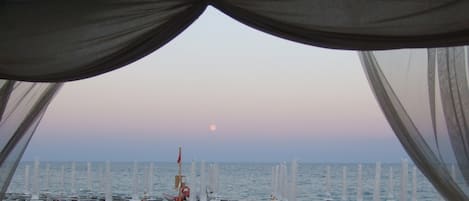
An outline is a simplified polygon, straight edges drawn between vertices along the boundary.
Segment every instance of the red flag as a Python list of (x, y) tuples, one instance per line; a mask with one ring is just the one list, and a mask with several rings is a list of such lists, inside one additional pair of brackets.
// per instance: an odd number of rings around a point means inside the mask
[(179, 164), (181, 164), (181, 147), (179, 147), (179, 150), (177, 162)]

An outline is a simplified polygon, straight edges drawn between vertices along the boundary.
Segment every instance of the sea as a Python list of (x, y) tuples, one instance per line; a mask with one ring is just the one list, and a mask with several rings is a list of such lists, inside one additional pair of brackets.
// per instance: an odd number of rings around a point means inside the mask
[[(346, 198), (350, 201), (357, 201), (358, 173), (358, 163), (304, 163), (300, 161), (297, 164), (295, 192), (297, 201), (323, 201), (327, 196), (325, 192), (330, 191), (333, 200), (342, 200), (343, 194), (343, 168), (346, 167)], [(230, 163), (222, 163), (216, 163), (218, 167), (218, 175), (219, 195), (224, 198), (232, 200), (253, 201), (269, 200), (273, 190), (272, 177), (272, 168), (280, 163), (254, 163), (250, 162)], [(91, 191), (96, 192), (103, 192), (106, 178), (104, 176), (105, 162), (91, 162), (91, 171), (88, 171), (88, 162), (64, 162), (40, 161), (38, 171), (38, 189), (43, 192), (47, 191), (52, 194), (65, 194), (89, 188), (89, 183), (91, 183)], [(107, 180), (112, 183), (112, 193), (120, 195), (132, 195), (135, 188), (141, 197), (148, 180), (150, 163), (154, 165), (152, 173), (152, 184), (149, 193), (155, 196), (161, 196), (165, 193), (175, 193), (174, 186), (174, 176), (179, 172), (176, 162), (137, 162), (137, 180), (133, 175), (134, 166), (135, 162), (111, 162), (111, 178)], [(401, 189), (401, 163), (382, 163), (381, 168), (381, 173), (379, 185), (380, 200), (387, 200), (389, 195), (393, 195), (396, 200), (400, 200), (401, 192), (405, 192), (408, 200), (412, 200), (412, 172), (413, 166), (409, 164), (406, 186)], [(34, 161), (24, 161), (19, 164), (6, 193), (18, 193), (31, 192), (34, 174)], [(362, 184), (363, 200), (373, 200), (373, 194), (375, 190), (376, 167), (374, 163), (362, 163)], [(416, 197), (418, 201), (439, 201), (443, 200), (434, 188), (421, 173), (417, 170), (416, 183)], [(200, 169), (201, 162), (195, 162), (196, 172), (194, 181), (190, 181), (192, 163), (182, 163), (182, 172), (186, 177), (187, 182), (192, 190), (197, 190), (200, 179)], [(392, 168), (392, 192), (390, 192), (390, 172)], [(329, 185), (326, 185), (327, 181), (327, 169), (329, 169)], [(204, 162), (206, 168), (215, 162)], [(75, 163), (75, 174), (72, 174), (72, 163)], [(87, 180), (90, 173), (91, 182)], [(28, 180), (25, 179), (25, 175), (29, 175)], [(291, 171), (287, 171), (289, 175), (291, 178)], [(62, 175), (62, 166), (65, 170)], [(30, 170), (26, 173), (26, 167)], [(329, 186), (329, 191), (325, 187)]]

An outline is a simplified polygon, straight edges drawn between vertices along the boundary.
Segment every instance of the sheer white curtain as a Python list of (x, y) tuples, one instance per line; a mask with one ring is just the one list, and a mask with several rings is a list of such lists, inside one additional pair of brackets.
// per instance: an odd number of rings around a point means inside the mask
[(36, 83), (0, 80), (0, 156), (0, 199), (3, 199), (5, 191), (6, 191), (10, 182), (11, 178), (26, 147), (33, 134), (54, 94), (58, 91), (62, 84), (54, 83)]
[(407, 152), (420, 169), (447, 200), (469, 200), (469, 120), (468, 47), (449, 47), (447, 48), (413, 49), (378, 51), (361, 52), (360, 56), (371, 86), (381, 107), (397, 136)]

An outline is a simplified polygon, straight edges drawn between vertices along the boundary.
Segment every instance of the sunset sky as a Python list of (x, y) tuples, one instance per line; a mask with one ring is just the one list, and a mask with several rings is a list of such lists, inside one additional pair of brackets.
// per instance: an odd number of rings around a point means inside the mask
[[(302, 45), (271, 36), (240, 24), (212, 8), (208, 8), (206, 12), (189, 28), (168, 44), (147, 57), (121, 69), (93, 78), (67, 83), (51, 104), (28, 148), (23, 159), (58, 160), (94, 161), (101, 160), (126, 161), (175, 161), (179, 144), (183, 147), (183, 160), (276, 162), (294, 159), (310, 162), (351, 162), (398, 161), (406, 155), (384, 118), (370, 89), (356, 52), (332, 50)], [(214, 123), (217, 131), (211, 132), (208, 126)]]

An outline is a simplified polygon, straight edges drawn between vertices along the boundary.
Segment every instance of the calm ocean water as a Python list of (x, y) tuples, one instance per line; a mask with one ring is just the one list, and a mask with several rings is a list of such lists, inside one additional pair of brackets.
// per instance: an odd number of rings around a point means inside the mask
[[(268, 200), (271, 192), (272, 169), (277, 163), (218, 163), (219, 169), (219, 175), (220, 195), (228, 199), (255, 201)], [(297, 201), (324, 200), (326, 167), (330, 166), (330, 172), (331, 194), (335, 200), (341, 200), (342, 194), (342, 167), (347, 166), (347, 194), (348, 200), (357, 200), (357, 174), (358, 164), (329, 164), (303, 163), (299, 162), (297, 176)], [(72, 162), (41, 162), (40, 164), (40, 180), (39, 189), (47, 189), (46, 168), (46, 164), (50, 164), (48, 187), (50, 193), (71, 192)], [(152, 194), (159, 197), (164, 193), (173, 193), (174, 177), (177, 173), (177, 163), (164, 163), (154, 162), (153, 186)], [(131, 195), (133, 182), (133, 162), (113, 162), (111, 166), (112, 174), (112, 190), (114, 194), (124, 194)], [(381, 185), (381, 200), (385, 200), (388, 194), (389, 168), (393, 168), (394, 197), (399, 201), (401, 164), (382, 164)], [(417, 201), (438, 201), (443, 200), (419, 171), (417, 177)], [(21, 162), (15, 174), (7, 192), (25, 192), (25, 167), (29, 166), (29, 174), (31, 178), (34, 172), (34, 162)], [(374, 190), (375, 164), (363, 164), (363, 200), (372, 200)], [(92, 191), (103, 192), (103, 183), (102, 178), (105, 162), (92, 162)], [(87, 189), (87, 162), (76, 162), (75, 189)], [(139, 192), (143, 192), (143, 183), (146, 179), (145, 170), (149, 166), (149, 162), (138, 162)], [(409, 169), (407, 185), (408, 193), (408, 200), (411, 200), (412, 178), (412, 165), (409, 165)], [(183, 172), (189, 180), (191, 163), (183, 163)], [(62, 181), (61, 170), (63, 165), (65, 169), (63, 178), (64, 186), (60, 185)], [(197, 172), (200, 172), (200, 163), (197, 163)], [(206, 162), (206, 167), (210, 163)]]

